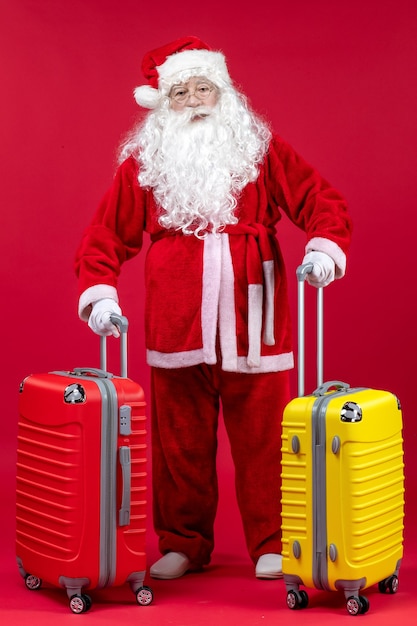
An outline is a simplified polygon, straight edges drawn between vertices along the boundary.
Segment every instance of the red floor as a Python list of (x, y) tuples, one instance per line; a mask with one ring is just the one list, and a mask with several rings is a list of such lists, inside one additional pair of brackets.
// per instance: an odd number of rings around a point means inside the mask
[[(76, 615), (70, 613), (66, 593), (62, 590), (43, 587), (37, 591), (27, 590), (15, 564), (14, 535), (14, 452), (4, 451), (0, 460), (2, 492), (2, 541), (0, 567), (1, 588), (0, 623), (15, 626), (42, 626), (73, 624), (78, 620), (94, 624), (122, 624), (135, 623), (145, 626), (193, 626), (226, 624), (244, 626), (272, 624), (335, 624), (335, 620), (350, 620), (355, 618), (346, 613), (343, 594), (308, 591), (310, 599), (309, 607), (301, 611), (290, 611), (286, 605), (285, 587), (282, 581), (262, 581), (255, 579), (253, 568), (246, 554), (240, 523), (236, 508), (231, 480), (223, 481), (216, 531), (217, 543), (212, 563), (202, 574), (191, 574), (173, 581), (144, 580), (154, 592), (154, 602), (148, 607), (138, 606), (132, 593), (127, 585), (121, 588), (91, 592), (93, 604), (88, 614)], [(417, 541), (414, 531), (416, 515), (414, 502), (413, 509), (407, 512), (405, 555), (400, 573), (400, 589), (396, 595), (381, 595), (376, 587), (365, 591), (370, 603), (369, 613), (356, 619), (365, 619), (367, 625), (390, 626), (398, 623), (402, 626), (417, 626), (417, 603), (415, 595), (415, 582), (417, 575)], [(152, 529), (148, 534), (148, 557), (150, 564), (159, 557)]]

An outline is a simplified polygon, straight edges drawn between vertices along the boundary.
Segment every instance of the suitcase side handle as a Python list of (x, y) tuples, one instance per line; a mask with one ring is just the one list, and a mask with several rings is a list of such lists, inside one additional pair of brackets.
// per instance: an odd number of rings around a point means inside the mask
[[(120, 376), (127, 379), (127, 342), (128, 320), (124, 315), (112, 314), (110, 320), (113, 324), (117, 326), (120, 332)], [(107, 337), (103, 336), (100, 336), (100, 369), (107, 372)]]
[[(296, 272), (298, 283), (298, 297), (297, 301), (298, 305), (298, 396), (303, 396), (305, 391), (305, 294), (304, 285), (307, 275), (312, 271), (313, 267), (312, 262), (298, 266)], [(317, 290), (317, 385), (318, 389), (323, 383), (323, 368), (324, 338), (323, 334), (324, 322), (323, 288), (319, 287)]]
[(131, 459), (130, 448), (127, 446), (121, 446), (119, 449), (119, 460), (122, 472), (122, 493), (121, 506), (119, 510), (119, 526), (126, 526), (130, 524), (131, 504)]

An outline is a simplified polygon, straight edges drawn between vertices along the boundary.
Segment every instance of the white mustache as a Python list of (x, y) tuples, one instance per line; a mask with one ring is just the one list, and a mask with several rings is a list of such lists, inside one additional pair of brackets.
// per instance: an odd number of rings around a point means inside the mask
[(186, 122), (191, 121), (197, 118), (201, 118), (211, 116), (213, 109), (204, 105), (200, 105), (194, 108), (187, 108), (179, 113), (182, 117), (183, 121)]

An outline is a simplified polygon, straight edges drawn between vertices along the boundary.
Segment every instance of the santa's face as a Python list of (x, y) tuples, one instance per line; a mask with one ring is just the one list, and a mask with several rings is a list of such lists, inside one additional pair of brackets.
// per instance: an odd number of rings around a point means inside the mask
[(138, 148), (140, 168), (138, 179), (143, 188), (151, 189), (160, 211), (159, 222), (164, 228), (180, 230), (187, 235), (192, 234), (203, 237), (209, 232), (222, 232), (225, 226), (237, 223), (238, 218), (234, 214), (240, 191), (258, 176), (258, 163), (263, 159), (269, 139), (269, 131), (247, 108), (245, 104), (233, 90), (227, 87), (219, 88), (203, 76), (184, 77), (172, 86), (167, 99), (163, 100), (160, 107), (148, 115), (136, 139)]
[(212, 82), (202, 77), (191, 77), (188, 81), (174, 85), (171, 89), (169, 94), (170, 102), (170, 107), (173, 111), (180, 112), (187, 110), (193, 110), (192, 120), (200, 119), (209, 115), (210, 111), (218, 102), (218, 89)]

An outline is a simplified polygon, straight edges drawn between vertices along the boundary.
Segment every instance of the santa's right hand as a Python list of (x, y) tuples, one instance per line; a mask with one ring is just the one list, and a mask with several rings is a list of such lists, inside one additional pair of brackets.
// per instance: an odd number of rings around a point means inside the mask
[(108, 336), (112, 335), (116, 338), (120, 336), (119, 329), (111, 322), (110, 317), (114, 314), (121, 315), (122, 313), (120, 308), (116, 301), (110, 298), (104, 298), (93, 303), (92, 310), (88, 322), (88, 326), (97, 334), (103, 336)]

